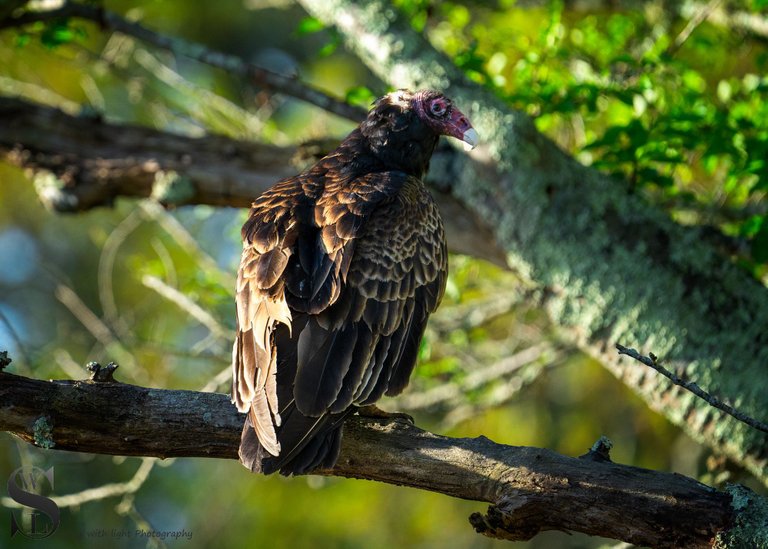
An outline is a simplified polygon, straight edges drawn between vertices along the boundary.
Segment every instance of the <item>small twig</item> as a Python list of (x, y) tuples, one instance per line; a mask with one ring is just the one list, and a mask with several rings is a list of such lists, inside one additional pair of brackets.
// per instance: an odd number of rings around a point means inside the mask
[(212, 50), (200, 44), (186, 41), (180, 38), (163, 35), (134, 22), (129, 21), (116, 13), (104, 9), (72, 2), (68, 2), (58, 9), (35, 12), (28, 11), (17, 17), (12, 17), (0, 22), (0, 29), (23, 26), (31, 23), (73, 17), (92, 21), (104, 29), (118, 32), (138, 39), (159, 48), (170, 51), (176, 55), (181, 55), (245, 78), (255, 85), (288, 95), (315, 105), (327, 111), (356, 122), (364, 118), (366, 114), (365, 110), (348, 104), (302, 82), (298, 78), (285, 76), (265, 69), (252, 63), (248, 63), (239, 57)]
[(227, 391), (232, 375), (231, 366), (228, 366), (223, 369), (215, 376), (208, 381), (205, 385), (200, 388), (200, 392), (216, 392), (221, 387), (227, 386)]
[(451, 429), (461, 423), (477, 416), (487, 410), (499, 407), (509, 402), (524, 389), (529, 386), (547, 370), (562, 365), (562, 355), (555, 355), (552, 361), (548, 362), (537, 361), (529, 364), (526, 369), (518, 374), (505, 378), (503, 383), (491, 390), (477, 402), (466, 402), (457, 404), (447, 412), (439, 423), (441, 429)]
[(665, 50), (664, 55), (672, 58), (684, 44), (695, 30), (703, 23), (718, 6), (722, 0), (710, 0), (707, 4), (697, 11), (684, 28), (676, 37), (672, 43)]
[[(135, 48), (132, 59), (158, 82), (180, 92), (187, 102), (192, 97), (196, 108), (185, 110), (188, 116), (211, 132), (241, 139), (257, 139), (262, 133), (265, 123), (257, 114), (251, 112), (229, 100), (187, 79), (178, 72), (160, 61), (159, 55), (153, 53), (144, 48)], [(125, 39), (133, 41), (131, 37)]]
[(8, 355), (7, 351), (3, 350), (4, 351), (0, 351), (0, 372), (12, 362), (12, 360)]
[(464, 396), (467, 392), (475, 390), (496, 380), (503, 379), (518, 371), (522, 368), (541, 359), (545, 355), (552, 356), (557, 354), (549, 344), (542, 343), (527, 348), (481, 369), (475, 370), (468, 375), (459, 383), (443, 384), (419, 393), (410, 393), (399, 398), (399, 405), (408, 410), (416, 410), (434, 407), (441, 404), (462, 402), (465, 400)]
[(114, 265), (120, 248), (134, 231), (140, 227), (143, 221), (140, 213), (137, 209), (133, 209), (109, 234), (104, 243), (99, 258), (97, 277), (99, 299), (104, 313), (104, 324), (121, 339), (131, 340), (133, 335), (130, 327), (120, 316), (116, 302), (114, 287)]
[[(143, 457), (140, 465), (130, 480), (120, 483), (112, 483), (70, 494), (59, 496), (53, 496), (52, 498), (59, 507), (77, 507), (89, 502), (102, 500), (111, 497), (122, 496), (128, 493), (136, 493), (146, 480), (153, 467), (158, 460), (155, 458)], [(18, 508), (20, 505), (9, 497), (4, 497), (0, 499), (0, 503), (10, 508)]]
[(91, 373), (89, 380), (98, 383), (114, 383), (118, 382), (113, 378), (114, 373), (119, 366), (113, 362), (110, 362), (106, 367), (97, 362), (89, 362), (85, 368)]
[(41, 85), (29, 82), (25, 82), (5, 75), (0, 75), (0, 91), (4, 96), (11, 97), (22, 97), (43, 104), (54, 106), (63, 112), (76, 117), (81, 110), (81, 104), (66, 98), (52, 90), (48, 89)]
[(56, 288), (54, 293), (56, 298), (75, 316), (94, 338), (106, 348), (114, 345), (118, 341), (110, 329), (82, 300), (74, 290), (64, 284), (59, 284)]
[(508, 313), (521, 303), (527, 295), (525, 291), (509, 290), (505, 288), (496, 296), (485, 301), (475, 300), (455, 306), (446, 311), (441, 311), (440, 315), (430, 319), (430, 327), (441, 333), (448, 333), (457, 329), (468, 330), (482, 325), (493, 319)]
[(54, 351), (54, 355), (55, 363), (60, 367), (62, 371), (70, 377), (70, 379), (77, 380), (82, 380), (84, 375), (88, 375), (85, 367), (74, 360), (70, 354), (66, 350), (59, 348)]
[(200, 245), (196, 239), (180, 221), (170, 214), (160, 205), (151, 201), (141, 201), (138, 205), (144, 217), (155, 222), (192, 258), (200, 264), (200, 269), (210, 277), (215, 278), (217, 283), (226, 288), (234, 287), (235, 280), (233, 275), (223, 270), (218, 264)]
[(144, 275), (141, 282), (148, 288), (153, 290), (166, 299), (175, 304), (181, 309), (186, 312), (207, 328), (218, 340), (229, 341), (231, 336), (230, 330), (224, 328), (215, 318), (196, 303), (190, 298), (178, 290), (166, 284), (160, 278), (150, 275)]
[[(23, 363), (25, 363), (27, 370), (31, 367), (32, 363), (31, 358), (28, 354), (24, 344), (10, 321), (2, 311), (0, 308), (0, 323), (4, 325), (8, 334), (16, 345), (16, 352), (21, 355)], [(3, 364), (2, 358), (0, 355), (0, 371), (11, 362), (11, 358), (7, 358), (7, 352), (6, 354), (7, 362)]]
[(55, 290), (54, 295), (81, 323), (85, 327), (104, 349), (105, 354), (116, 356), (118, 361), (122, 364), (125, 371), (129, 371), (136, 381), (144, 381), (148, 379), (145, 370), (138, 367), (134, 357), (126, 348), (121, 340), (117, 338), (103, 320), (93, 312), (71, 288), (62, 283), (58, 283)]
[(768, 424), (755, 419), (734, 408), (718, 399), (702, 389), (695, 383), (684, 380), (672, 372), (663, 367), (659, 362), (657, 357), (652, 353), (647, 356), (639, 354), (635, 349), (625, 347), (617, 342), (616, 347), (619, 353), (630, 357), (650, 367), (669, 379), (675, 384), (691, 392), (712, 406), (730, 415), (736, 419), (754, 428), (763, 432), (768, 433)]

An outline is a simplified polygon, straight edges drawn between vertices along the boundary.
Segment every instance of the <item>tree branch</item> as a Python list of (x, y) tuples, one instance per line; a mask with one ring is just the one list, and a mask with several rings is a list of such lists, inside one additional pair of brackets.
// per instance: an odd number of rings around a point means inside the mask
[(154, 191), (161, 203), (178, 205), (189, 203), (244, 207), (260, 192), (295, 169), (291, 162), (300, 149), (237, 141), (216, 135), (200, 139), (166, 133), (140, 126), (110, 124), (97, 117), (67, 115), (59, 110), (9, 98), (0, 98), (0, 155), (12, 163), (46, 175), (49, 171), (56, 175), (48, 184), (38, 181), (41, 197), (46, 205), (60, 212), (78, 212), (102, 205), (110, 205), (117, 196), (149, 197)]
[(701, 24), (705, 22), (715, 9), (721, 4), (723, 0), (710, 0), (707, 4), (699, 8), (688, 21), (686, 25), (680, 33), (675, 38), (671, 44), (665, 49), (664, 56), (673, 57), (679, 51), (692, 34)]
[(768, 433), (768, 424), (742, 413), (728, 404), (721, 401), (704, 390), (696, 383), (682, 379), (672, 372), (663, 367), (653, 353), (649, 353), (649, 356), (642, 355), (634, 349), (625, 347), (617, 342), (616, 347), (619, 353), (628, 356), (649, 367), (655, 370), (667, 378), (673, 383), (689, 391), (706, 402), (710, 405), (730, 415), (740, 421), (750, 426), (763, 432)]
[(171, 37), (151, 30), (137, 23), (129, 21), (117, 14), (105, 9), (73, 2), (66, 2), (62, 7), (52, 10), (22, 12), (19, 16), (0, 20), (0, 29), (24, 26), (39, 21), (48, 21), (73, 17), (94, 22), (104, 30), (120, 32), (125, 35), (131, 36), (151, 45), (223, 70), (232, 75), (243, 77), (244, 81), (300, 99), (342, 117), (355, 121), (362, 119), (366, 113), (363, 109), (350, 105), (306, 84), (293, 77), (289, 77), (270, 71), (252, 63), (247, 63), (239, 57), (216, 51), (197, 43), (191, 43), (177, 37)]
[[(295, 147), (280, 147), (258, 143), (239, 141), (212, 134), (203, 138), (186, 137), (138, 126), (110, 124), (97, 117), (68, 115), (56, 109), (32, 104), (21, 100), (0, 97), (0, 157), (35, 174), (38, 193), (48, 207), (61, 212), (77, 212), (112, 203), (117, 197), (153, 197), (166, 206), (205, 204), (217, 206), (248, 207), (253, 199), (281, 178), (293, 175), (337, 145), (332, 141), (314, 141)], [(444, 215), (451, 251), (473, 255), (505, 266), (504, 255), (497, 246), (490, 230), (480, 223), (451, 195), (434, 188), (433, 193)], [(460, 153), (449, 147), (443, 147), (434, 155), (429, 182), (452, 177), (452, 167)]]
[[(618, 539), (643, 546), (664, 547), (710, 547), (716, 535), (732, 535), (729, 529), (736, 519), (730, 496), (683, 476), (615, 464), (606, 459), (606, 451), (594, 451), (580, 458), (569, 458), (544, 449), (506, 446), (481, 437), (473, 439), (453, 439), (429, 433), (401, 420), (377, 421), (354, 416), (345, 425), (341, 456), (336, 467), (320, 474), (372, 480), (429, 490), (459, 498), (492, 503), (488, 515), (473, 514), (470, 521), (480, 533), (512, 540), (526, 540), (547, 529), (571, 530)], [(42, 448), (131, 456), (236, 458), (243, 418), (223, 394), (153, 389), (112, 382), (76, 381), (40, 381), (0, 372), (0, 428)]]

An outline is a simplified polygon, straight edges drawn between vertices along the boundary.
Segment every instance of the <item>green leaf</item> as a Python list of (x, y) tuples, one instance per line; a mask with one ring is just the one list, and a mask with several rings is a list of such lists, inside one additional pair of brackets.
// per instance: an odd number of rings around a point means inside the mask
[(744, 221), (739, 229), (739, 234), (744, 237), (750, 238), (754, 236), (760, 229), (763, 224), (764, 218), (758, 215), (753, 215)]
[(346, 102), (356, 105), (359, 105), (367, 108), (372, 104), (376, 97), (371, 90), (364, 86), (356, 86), (347, 90), (345, 97)]
[(656, 170), (651, 168), (641, 168), (637, 173), (638, 180), (642, 183), (652, 183), (664, 188), (668, 188), (674, 186), (674, 179), (671, 177), (660, 173)]
[(768, 223), (764, 217), (760, 228), (752, 240), (752, 255), (754, 260), (759, 263), (764, 263), (768, 262)]
[(19, 48), (22, 48), (29, 44), (31, 38), (29, 33), (24, 32), (20, 32), (20, 33), (16, 35), (14, 42), (15, 46)]
[(71, 42), (77, 37), (83, 37), (85, 33), (80, 29), (69, 26), (69, 19), (57, 19), (47, 23), (40, 37), (42, 45), (52, 49)]
[(319, 32), (325, 29), (325, 25), (319, 20), (313, 17), (306, 17), (300, 21), (295, 31), (298, 36), (302, 36)]

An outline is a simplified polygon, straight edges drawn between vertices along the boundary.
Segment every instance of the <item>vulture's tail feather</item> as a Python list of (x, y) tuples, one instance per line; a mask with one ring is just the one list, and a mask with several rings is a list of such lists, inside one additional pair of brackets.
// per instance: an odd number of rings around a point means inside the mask
[(278, 436), (281, 442), (281, 451), (279, 456), (272, 456), (261, 446), (249, 418), (245, 422), (242, 433), (239, 454), (241, 462), (252, 471), (257, 473), (270, 474), (278, 471), (284, 476), (305, 474), (320, 468), (330, 468), (335, 464), (339, 454), (343, 423), (347, 416), (356, 411), (353, 407), (341, 413), (324, 415), (318, 418), (303, 416), (292, 402), (281, 414), (284, 423), (278, 429)]

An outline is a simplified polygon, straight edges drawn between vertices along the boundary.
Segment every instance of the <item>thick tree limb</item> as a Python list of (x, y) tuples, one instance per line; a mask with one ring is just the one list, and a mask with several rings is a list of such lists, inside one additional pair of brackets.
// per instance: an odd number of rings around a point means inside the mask
[(0, 155), (13, 164), (30, 169), (31, 173), (50, 172), (56, 175), (47, 185), (38, 178), (39, 191), (46, 205), (60, 212), (78, 212), (102, 205), (110, 205), (117, 196), (149, 197), (154, 190), (160, 201), (169, 205), (191, 203), (225, 206), (248, 207), (251, 201), (259, 192), (296, 169), (291, 162), (298, 150), (236, 141), (224, 137), (212, 136), (200, 139), (170, 134), (139, 126), (116, 126), (96, 117), (75, 117), (54, 109), (11, 98), (0, 98)]
[[(488, 516), (475, 515), (470, 519), (478, 532), (511, 540), (529, 539), (542, 530), (559, 529), (604, 536), (652, 547), (710, 547), (719, 532), (721, 537), (738, 535), (729, 528), (746, 513), (737, 514), (731, 504), (732, 497), (684, 476), (615, 464), (606, 459), (606, 450), (596, 450), (580, 458), (569, 458), (544, 449), (505, 446), (481, 437), (474, 439), (453, 439), (429, 433), (401, 420), (381, 422), (354, 416), (345, 426), (342, 453), (337, 467), (320, 474), (365, 479), (431, 490), (454, 497), (491, 503)], [(236, 458), (243, 418), (223, 394), (153, 389), (112, 382), (72, 381), (40, 381), (0, 372), (0, 428), (43, 448), (132, 456)]]
[[(185, 137), (138, 126), (110, 124), (98, 117), (72, 116), (53, 108), (36, 105), (21, 100), (0, 97), (0, 157), (36, 174), (38, 192), (48, 207), (61, 212), (76, 212), (112, 203), (117, 197), (154, 197), (164, 205), (205, 204), (219, 206), (248, 207), (253, 199), (279, 179), (292, 175), (337, 145), (332, 141), (312, 142), (296, 147), (280, 147), (211, 135), (204, 138)], [(505, 263), (504, 255), (495, 244), (491, 231), (475, 220), (458, 201), (447, 193), (432, 189), (444, 216), (452, 251), (474, 255), (501, 265)], [(450, 177), (452, 164), (460, 153), (449, 147), (444, 147), (434, 156), (431, 182), (438, 177)]]
[(724, 415), (656, 373), (616, 356), (612, 349), (617, 340), (635, 348), (652, 347), (672, 369), (705, 386), (752, 417), (763, 417), (768, 405), (768, 379), (765, 375), (768, 353), (768, 290), (711, 245), (700, 228), (679, 226), (623, 184), (576, 162), (536, 130), (531, 119), (509, 108), (489, 92), (468, 81), (454, 64), (426, 41), (389, 5), (378, 0), (299, 0), (309, 12), (326, 23), (335, 25), (345, 38), (348, 47), (382, 79), (398, 87), (443, 89), (465, 110), (485, 143), (472, 152), (472, 161), (460, 154), (455, 164), (452, 193), (494, 231), (498, 243), (506, 250), (509, 265), (542, 289), (542, 303), (563, 337), (598, 359), (661, 412), (698, 440), (718, 449), (768, 483), (768, 436)]

